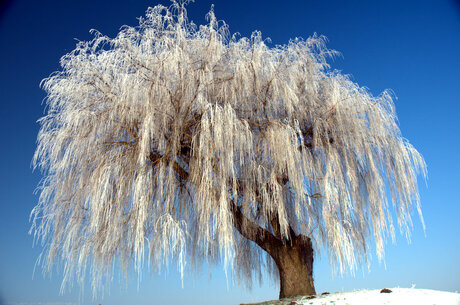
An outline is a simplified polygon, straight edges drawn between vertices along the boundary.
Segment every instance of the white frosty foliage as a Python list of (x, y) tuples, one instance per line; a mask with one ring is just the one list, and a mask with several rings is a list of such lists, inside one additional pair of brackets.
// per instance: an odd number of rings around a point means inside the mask
[[(188, 21), (184, 5), (174, 2), (171, 8), (160, 6), (149, 8), (138, 27), (124, 27), (114, 39), (96, 33), (92, 42), (78, 42), (76, 49), (61, 59), (62, 70), (44, 80), (43, 86), (47, 93), (48, 114), (40, 120), (41, 128), (33, 164), (45, 172), (38, 204), (32, 212), (34, 234), (43, 241), (45, 248), (44, 267), (49, 271), (57, 259), (64, 264), (64, 285), (76, 275), (83, 282), (86, 267), (90, 262), (95, 290), (106, 275), (109, 280), (116, 260), (127, 270), (132, 263), (138, 272), (143, 268), (146, 255), (154, 268), (159, 268), (173, 258), (183, 273), (186, 259), (195, 267), (204, 261), (215, 262), (222, 259), (235, 275), (251, 282), (254, 275), (259, 276), (263, 267), (276, 276), (276, 267), (255, 244), (241, 237), (233, 226), (232, 205), (240, 206), (246, 217), (284, 240), (289, 240), (290, 230), (310, 237), (315, 248), (328, 248), (334, 263), (341, 272), (367, 258), (368, 241), (375, 238), (377, 253), (381, 258), (385, 238), (394, 231), (387, 195), (389, 191), (399, 226), (408, 233), (411, 226), (411, 211), (414, 204), (420, 213), (416, 174), (426, 169), (422, 157), (400, 134), (390, 93), (385, 92), (376, 98), (340, 73), (330, 71), (325, 59), (336, 53), (325, 48), (323, 36), (293, 40), (287, 45), (269, 48), (256, 31), (248, 38), (229, 37), (227, 24), (215, 19), (213, 11), (208, 14), (209, 24), (198, 27)], [(277, 233), (270, 222), (275, 219), (279, 226)]]

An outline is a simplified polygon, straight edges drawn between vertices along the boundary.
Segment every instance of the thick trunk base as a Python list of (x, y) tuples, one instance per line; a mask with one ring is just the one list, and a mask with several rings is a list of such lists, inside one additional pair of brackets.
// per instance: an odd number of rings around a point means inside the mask
[(273, 257), (279, 269), (280, 283), (280, 293), (279, 298), (288, 298), (303, 295), (316, 295), (313, 279), (313, 249), (310, 239), (304, 236), (298, 236), (293, 240), (292, 244), (283, 245), (282, 248), (274, 249), (272, 257)]
[[(247, 218), (242, 212), (240, 207), (234, 205), (232, 210), (234, 214), (234, 227), (246, 238), (253, 241), (269, 254), (274, 260), (279, 270), (280, 282), (280, 298), (288, 298), (303, 295), (312, 295), (316, 294), (313, 281), (313, 249), (311, 239), (302, 235), (296, 235), (294, 231), (290, 227), (290, 235), (292, 239), (284, 242), (272, 233)], [(272, 223), (275, 232), (279, 232), (279, 224), (275, 218)]]

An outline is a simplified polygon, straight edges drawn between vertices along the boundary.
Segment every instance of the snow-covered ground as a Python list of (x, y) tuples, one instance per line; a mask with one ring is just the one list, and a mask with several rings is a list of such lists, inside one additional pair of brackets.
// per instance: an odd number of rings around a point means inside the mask
[(257, 304), (264, 305), (351, 305), (436, 305), (460, 305), (460, 294), (456, 293), (431, 290), (407, 288), (390, 288), (391, 293), (381, 293), (380, 290), (364, 290), (349, 292), (332, 293), (325, 295), (319, 295), (313, 298), (301, 297), (290, 299), (271, 301)]

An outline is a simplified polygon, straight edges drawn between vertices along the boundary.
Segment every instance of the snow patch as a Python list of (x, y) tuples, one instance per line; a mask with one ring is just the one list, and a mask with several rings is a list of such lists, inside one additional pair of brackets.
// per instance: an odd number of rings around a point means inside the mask
[(407, 305), (411, 304), (424, 305), (460, 305), (460, 294), (456, 293), (424, 289), (402, 288), (391, 288), (392, 293), (381, 293), (380, 290), (363, 290), (348, 292), (341, 292), (324, 295), (318, 295), (313, 298), (306, 296), (260, 303), (256, 305), (328, 305), (332, 304), (337, 305)]

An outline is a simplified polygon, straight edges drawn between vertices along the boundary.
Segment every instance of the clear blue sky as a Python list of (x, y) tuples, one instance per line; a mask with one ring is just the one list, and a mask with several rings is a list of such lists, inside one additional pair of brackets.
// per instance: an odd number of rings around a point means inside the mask
[[(329, 37), (328, 46), (341, 52), (343, 56), (331, 61), (332, 67), (352, 75), (354, 80), (375, 94), (390, 87), (398, 98), (395, 103), (402, 133), (425, 157), (428, 167), (428, 188), (421, 180), (420, 187), (422, 207), (427, 228), (425, 235), (420, 221), (415, 216), (412, 243), (408, 244), (403, 236), (398, 235), (396, 244), (387, 243), (385, 263), (379, 262), (374, 254), (369, 272), (366, 267), (356, 275), (332, 276), (326, 254), (318, 255), (314, 268), (317, 292), (380, 288), (397, 286), (460, 291), (460, 162), (459, 158), (460, 66), (460, 3), (452, 0), (412, 1), (339, 1), (320, 0), (260, 1), (243, 0), (221, 1), (198, 0), (188, 6), (190, 18), (199, 24), (205, 21), (204, 17), (214, 1), (217, 18), (227, 21), (231, 31), (247, 36), (254, 30), (260, 30), (276, 44), (283, 44), (293, 37), (307, 38), (315, 32)], [(39, 88), (40, 81), (59, 68), (59, 58), (74, 48), (76, 41), (92, 39), (88, 31), (93, 28), (113, 37), (123, 24), (135, 25), (148, 6), (155, 6), (159, 1), (131, 0), (76, 0), (18, 0), (1, 2), (0, 25), (0, 137), (1, 141), (0, 202), (0, 304), (75, 303), (79, 301), (79, 286), (64, 296), (59, 295), (61, 273), (54, 273), (52, 279), (42, 277), (40, 270), (32, 277), (35, 260), (40, 252), (40, 247), (32, 248), (32, 239), (29, 235), (29, 214), (38, 199), (33, 192), (41, 177), (39, 172), (31, 173), (30, 162), (36, 145), (35, 141), (39, 126), (35, 121), (44, 114), (44, 91)], [(250, 291), (238, 286), (227, 286), (222, 266), (214, 266), (211, 278), (207, 266), (198, 274), (187, 275), (182, 290), (180, 278), (174, 267), (165, 275), (145, 276), (138, 289), (134, 275), (125, 285), (114, 279), (110, 294), (93, 301), (87, 286), (81, 304), (186, 304), (190, 305), (233, 304), (277, 298), (279, 287), (266, 282)]]

